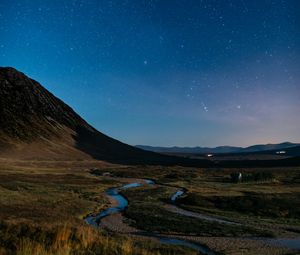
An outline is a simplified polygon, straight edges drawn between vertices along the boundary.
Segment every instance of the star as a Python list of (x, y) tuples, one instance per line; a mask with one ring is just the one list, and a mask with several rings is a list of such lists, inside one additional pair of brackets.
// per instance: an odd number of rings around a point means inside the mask
[(204, 111), (207, 112), (208, 112), (208, 108), (202, 101), (202, 106)]
[[(60, 95), (70, 101), (74, 100), (79, 105), (74, 105), (77, 109), (97, 108), (105, 110), (97, 112), (98, 116), (90, 116), (92, 121), (99, 120), (99, 128), (102, 129), (100, 117), (107, 116), (130, 123), (132, 116), (139, 116), (146, 124), (150, 115), (158, 131), (161, 124), (166, 125), (176, 133), (177, 114), (188, 112), (189, 116), (187, 126), (191, 127), (200, 120), (198, 112), (204, 117), (201, 121), (205, 130), (200, 135), (209, 135), (214, 133), (212, 143), (223, 143), (227, 133), (232, 133), (230, 143), (241, 134), (245, 134), (245, 139), (252, 140), (247, 123), (249, 115), (259, 118), (268, 114), (268, 121), (260, 122), (258, 128), (272, 129), (272, 132), (260, 135), (266, 139), (284, 139), (292, 133), (299, 133), (299, 120), (295, 117), (299, 111), (299, 76), (297, 72), (300, 59), (298, 42), (300, 38), (296, 25), (300, 14), (292, 9), (298, 6), (297, 1), (272, 0), (273, 4), (267, 4), (260, 0), (248, 1), (244, 0), (236, 1), (191, 1), (185, 5), (178, 1), (124, 1), (117, 5), (114, 0), (102, 1), (65, 0), (57, 1), (17, 1), (5, 1), (4, 8), (0, 8), (0, 58), (1, 66), (14, 65), (29, 74), (42, 76), (44, 80), (54, 82), (55, 87), (55, 75), (64, 86), (58, 87)], [(275, 137), (276, 124), (281, 122), (290, 124), (278, 129), (281, 136)], [(102, 105), (110, 96), (115, 108), (109, 109)], [(78, 99), (83, 91), (88, 91), (94, 98)], [(123, 114), (120, 110), (126, 104), (130, 109), (130, 114)], [(122, 130), (119, 137), (134, 143), (126, 136), (129, 134)], [(188, 137), (200, 137), (196, 130), (187, 134)], [(238, 133), (236, 137), (231, 128), (236, 124)], [(140, 133), (144, 127), (140, 126), (136, 137), (142, 137)], [(107, 128), (116, 129), (112, 124), (107, 124)], [(175, 118), (168, 123), (165, 117)], [(160, 133), (155, 135), (156, 129), (151, 135), (158, 138)], [(147, 100), (143, 100), (142, 95), (147, 95)], [(182, 138), (181, 144), (188, 143)], [(294, 140), (300, 140), (298, 134)], [(210, 125), (217, 125), (210, 130)], [(246, 121), (245, 126), (240, 123)]]

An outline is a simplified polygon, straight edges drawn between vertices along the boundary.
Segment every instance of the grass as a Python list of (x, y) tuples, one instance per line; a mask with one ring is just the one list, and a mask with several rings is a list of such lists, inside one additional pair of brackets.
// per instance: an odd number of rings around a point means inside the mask
[[(79, 161), (75, 162), (59, 161), (11, 161), (0, 159), (0, 223), (0, 255), (21, 254), (46, 254), (75, 254), (149, 254), (178, 254), (182, 255), (193, 254), (193, 251), (186, 248), (161, 244), (156, 241), (141, 238), (125, 237), (99, 230), (92, 229), (84, 224), (83, 219), (87, 214), (100, 211), (110, 205), (105, 193), (106, 188), (119, 186), (128, 180), (90, 175), (90, 169), (97, 169), (96, 173), (100, 175), (104, 172), (110, 172), (113, 176), (120, 177), (144, 178), (153, 179), (160, 185), (156, 186), (148, 186), (122, 191), (129, 200), (129, 206), (125, 213), (129, 219), (128, 223), (137, 227), (151, 232), (212, 237), (266, 236), (270, 234), (268, 230), (274, 228), (274, 234), (280, 236), (288, 231), (293, 232), (293, 236), (298, 235), (300, 223), (299, 216), (300, 168), (290, 168), (224, 169), (203, 169), (178, 167), (146, 166), (118, 166), (96, 161)], [(225, 216), (230, 220), (245, 220), (247, 227), (230, 226), (177, 215), (166, 210), (163, 205), (178, 188), (184, 188), (188, 191), (187, 196), (179, 200), (179, 206), (198, 212)], [(230, 183), (230, 176), (231, 171), (238, 171), (246, 174), (261, 171), (270, 171), (274, 178), (270, 181), (242, 183)]]
[(253, 192), (248, 192), (243, 195), (239, 196), (212, 196), (208, 197), (202, 196), (196, 193), (189, 193), (184, 197), (178, 199), (178, 203), (183, 205), (187, 208), (192, 207), (212, 208), (216, 208), (220, 210), (230, 211), (234, 211), (240, 213), (271, 218), (292, 218), (297, 219), (300, 214), (300, 193), (269, 194), (261, 194)]
[(125, 216), (130, 219), (129, 223), (137, 228), (152, 232), (167, 234), (178, 234), (204, 236), (223, 236), (230, 237), (253, 236), (266, 236), (268, 237), (273, 236), (271, 232), (244, 226), (236, 226), (203, 220), (198, 219), (194, 219), (171, 212), (170, 212), (163, 208), (162, 201), (166, 201), (172, 192), (167, 187), (151, 188), (142, 188), (144, 187), (131, 190), (125, 190), (123, 192), (130, 202), (128, 207), (125, 212)]
[(108, 187), (120, 185), (119, 181), (107, 178), (99, 178), (90, 174), (90, 169), (94, 167), (101, 168), (117, 168), (115, 166), (95, 161), (91, 162), (87, 161), (70, 162), (56, 161), (12, 161), (0, 160), (0, 255), (7, 255), (15, 254), (20, 255), (81, 254), (97, 254), (101, 255), (118, 254), (170, 255), (175, 254), (185, 255), (194, 253), (190, 249), (162, 244), (156, 241), (149, 241), (149, 239), (124, 237), (108, 234), (103, 230), (99, 231), (85, 225), (83, 218), (88, 214), (101, 211), (110, 204), (104, 192)]
[(66, 225), (54, 228), (50, 228), (46, 229), (23, 224), (16, 226), (1, 224), (0, 231), (0, 255), (12, 254), (21, 255), (71, 255), (75, 254), (90, 255), (94, 255), (98, 254), (105, 255), (138, 255), (142, 254), (144, 255), (177, 254), (186, 255), (187, 253), (182, 249), (173, 249), (166, 245), (162, 245), (158, 246), (155, 242), (146, 242), (136, 241), (130, 238), (118, 237), (112, 237), (104, 234), (99, 231), (88, 226), (82, 226), (77, 228)]
[[(225, 217), (229, 220), (237, 220), (257, 228), (271, 229), (275, 226), (274, 234), (280, 236), (285, 228), (293, 227), (297, 231), (300, 227), (299, 209), (300, 179), (300, 167), (294, 167), (284, 168), (280, 167), (268, 168), (230, 169), (223, 168), (213, 169), (207, 169), (175, 167), (161, 167), (154, 166), (150, 167), (129, 167), (116, 169), (110, 171), (116, 176), (129, 176), (137, 178), (147, 177), (154, 180), (165, 187), (169, 187), (169, 190), (157, 190), (158, 194), (154, 191), (142, 189), (137, 192), (129, 190), (124, 194), (129, 197), (130, 201), (129, 207), (133, 205), (133, 202), (142, 200), (139, 196), (144, 195), (143, 201), (153, 203), (155, 195), (157, 200), (166, 202), (172, 193), (181, 188), (187, 189), (187, 195), (178, 201), (178, 206), (195, 212), (212, 214), (216, 216)], [(270, 180), (245, 182), (241, 183), (232, 183), (229, 175), (233, 172), (241, 172), (244, 176), (251, 175), (255, 176), (262, 172), (273, 177)], [(144, 205), (140, 202), (139, 206)]]
[(105, 182), (89, 174), (89, 170), (83, 165), (95, 164), (101, 166), (101, 164), (96, 162), (92, 163), (88, 162), (31, 162), (17, 161), (15, 162), (0, 162), (0, 219), (14, 223), (27, 221), (25, 222), (43, 225), (47, 221), (51, 220), (52, 225), (56, 225), (66, 221), (76, 224), (82, 222), (83, 217), (92, 212), (97, 212), (103, 208), (109, 203), (103, 191), (112, 185), (117, 185), (118, 181), (113, 181)]

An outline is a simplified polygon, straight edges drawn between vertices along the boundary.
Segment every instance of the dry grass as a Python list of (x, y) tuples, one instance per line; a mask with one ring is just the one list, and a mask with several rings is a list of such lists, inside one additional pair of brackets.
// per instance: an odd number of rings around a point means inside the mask
[(108, 206), (109, 202), (103, 192), (109, 187), (119, 185), (118, 181), (106, 180), (92, 176), (89, 172), (91, 168), (95, 167), (108, 169), (112, 167), (118, 169), (123, 167), (96, 161), (78, 161), (74, 162), (64, 161), (16, 161), (0, 159), (0, 255), (83, 255), (116, 255), (125, 254), (142, 255), (177, 254), (184, 255), (190, 253), (183, 248), (160, 244), (156, 242), (143, 239), (139, 240), (117, 236), (108, 235), (104, 232), (85, 225), (83, 219), (88, 213), (97, 212)]
[[(26, 226), (30, 228), (26, 234), (18, 230), (14, 232), (19, 227), (15, 226), (11, 226), (7, 227), (5, 234), (0, 237), (6, 237), (6, 243), (0, 243), (0, 255), (7, 255), (13, 254), (20, 255), (64, 255), (85, 254), (96, 255), (94, 254), (109, 255), (116, 255), (120, 254), (125, 255), (136, 255), (140, 254), (149, 255), (160, 255), (159, 251), (153, 251), (153, 247), (149, 246), (137, 246), (133, 239), (117, 237), (111, 237), (103, 234), (97, 230), (87, 226), (83, 226), (76, 228), (65, 225), (59, 228), (40, 231), (31, 226)], [(15, 237), (12, 233), (18, 234)]]
[(27, 222), (43, 224), (49, 221), (53, 224), (60, 224), (65, 221), (77, 223), (82, 221), (82, 218), (91, 212), (100, 210), (101, 205), (104, 206), (108, 202), (102, 192), (109, 186), (103, 183), (99, 179), (95, 178), (88, 173), (88, 168), (84, 168), (78, 163), (73, 165), (69, 162), (46, 162), (43, 168), (41, 162), (36, 163), (34, 162), (16, 162), (7, 164), (0, 164), (0, 219), (12, 222)]

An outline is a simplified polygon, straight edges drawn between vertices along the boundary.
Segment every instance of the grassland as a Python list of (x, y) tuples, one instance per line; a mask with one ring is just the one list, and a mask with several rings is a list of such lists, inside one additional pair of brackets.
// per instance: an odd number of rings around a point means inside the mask
[(221, 224), (221, 223), (195, 219), (191, 220), (190, 217), (185, 217), (172, 212), (170, 212), (163, 207), (164, 203), (170, 198), (170, 190), (163, 190), (167, 188), (139, 188), (141, 189), (129, 190), (123, 192), (128, 199), (132, 201), (125, 212), (125, 216), (134, 221), (133, 225), (139, 228), (147, 231), (167, 234), (178, 233), (185, 235), (210, 236), (230, 236), (228, 237), (237, 236), (239, 237), (244, 236), (272, 236), (271, 231), (264, 231), (240, 225)]
[[(230, 174), (238, 170), (234, 169), (196, 169), (192, 168), (186, 169), (179, 167), (167, 168), (155, 168), (145, 171), (145, 177), (155, 179), (157, 183), (169, 188), (169, 192), (157, 198), (159, 200), (163, 200), (169, 197), (172, 192), (179, 188), (183, 188), (187, 190), (186, 194), (177, 200), (177, 205), (186, 209), (198, 212), (207, 212), (242, 220), (247, 219), (278, 223), (290, 224), (294, 226), (300, 226), (300, 167), (286, 168), (263, 168), (237, 169), (245, 174), (249, 173), (267, 171), (272, 172), (274, 179), (267, 181), (256, 181), (236, 183), (231, 182)], [(140, 177), (141, 173), (134, 168), (129, 168), (125, 169), (119, 169), (114, 173), (118, 176), (126, 176)], [(155, 193), (150, 196), (155, 198)], [(133, 191), (128, 191), (130, 195)]]
[(130, 238), (106, 232), (102, 229), (94, 229), (84, 223), (84, 217), (91, 213), (96, 213), (108, 206), (109, 202), (103, 192), (109, 187), (119, 185), (118, 180), (96, 178), (89, 173), (92, 167), (104, 168), (111, 167), (111, 165), (97, 161), (64, 162), (18, 161), (2, 160), (0, 164), (0, 255), (7, 255), (13, 254), (22, 255), (40, 255), (59, 254), (63, 255), (76, 254), (101, 254), (106, 255), (115, 254), (146, 254), (150, 255), (167, 254), (180, 254), (185, 255), (191, 253), (190, 250), (163, 244), (153, 241), (146, 241), (142, 238)]
[[(144, 166), (125, 167), (96, 161), (59, 162), (35, 161), (12, 161), (1, 159), (0, 164), (0, 255), (51, 254), (150, 254), (195, 254), (192, 250), (176, 246), (164, 245), (145, 237), (125, 236), (102, 229), (94, 229), (86, 225), (83, 220), (88, 214), (98, 212), (109, 206), (110, 202), (105, 195), (106, 188), (118, 186), (133, 181), (125, 178), (146, 178), (155, 180), (158, 185), (141, 187), (122, 191), (129, 200), (129, 205), (125, 212), (124, 222), (139, 229), (158, 234), (186, 236), (189, 240), (200, 236), (212, 249), (217, 248), (221, 241), (231, 243), (244, 237), (263, 237), (267, 236), (290, 237), (299, 237), (300, 229), (299, 207), (300, 203), (300, 168), (238, 169), (203, 169), (178, 167)], [(177, 201), (177, 206), (192, 211), (206, 214), (241, 223), (241, 225), (234, 226), (186, 217), (167, 210), (165, 206), (171, 195), (180, 188), (187, 190), (186, 194)], [(230, 182), (230, 174), (236, 170), (246, 173), (265, 171), (271, 171), (274, 178), (267, 181), (234, 183)], [(224, 254), (238, 254), (240, 242), (229, 248), (225, 246), (218, 249)], [(296, 254), (295, 252), (276, 249), (264, 254)], [(242, 250), (244, 254), (255, 254), (258, 248), (252, 243), (250, 248)], [(101, 176), (105, 172), (109, 172), (111, 177)], [(99, 176), (91, 175), (91, 168), (93, 173)], [(243, 239), (244, 244), (249, 239)]]
[[(299, 238), (300, 228), (299, 204), (300, 198), (299, 172), (300, 168), (295, 167), (285, 168), (260, 168), (238, 169), (204, 169), (173, 167), (144, 167), (142, 172), (138, 167), (130, 167), (121, 169), (109, 170), (116, 176), (126, 176), (137, 178), (146, 177), (156, 181), (156, 188), (143, 187), (123, 192), (130, 202), (125, 214), (130, 219), (127, 223), (142, 229), (159, 233), (192, 236), (204, 236), (213, 238), (227, 237), (268, 237)], [(164, 203), (170, 203), (170, 195), (174, 193), (179, 189), (184, 189), (188, 192), (176, 202), (177, 206), (187, 210), (239, 223), (242, 226), (233, 226), (189, 218), (166, 210)], [(270, 172), (273, 179), (260, 181), (248, 181), (237, 183), (231, 182), (230, 173), (239, 171), (246, 175), (262, 172)], [(257, 254), (254, 247), (250, 247), (247, 251), (243, 250), (243, 254)], [(221, 251), (227, 254), (236, 254), (231, 246), (230, 251), (226, 248)], [(276, 254), (275, 250), (270, 249), (260, 254)], [(277, 254), (289, 254), (289, 251), (282, 251)], [(237, 251), (242, 248), (236, 244)], [(218, 247), (213, 243), (210, 247)], [(246, 238), (245, 242), (251, 241)]]

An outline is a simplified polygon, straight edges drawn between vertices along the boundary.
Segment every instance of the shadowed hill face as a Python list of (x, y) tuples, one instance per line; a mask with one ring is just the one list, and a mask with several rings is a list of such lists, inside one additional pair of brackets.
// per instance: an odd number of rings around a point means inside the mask
[(0, 139), (0, 144), (2, 151), (8, 147), (12, 149), (17, 148), (16, 153), (22, 151), (22, 148), (27, 146), (41, 147), (42, 152), (47, 145), (51, 145), (51, 141), (55, 141), (56, 146), (50, 149), (52, 156), (59, 153), (63, 157), (67, 157), (68, 150), (64, 153), (63, 148), (59, 148), (59, 143), (68, 148), (74, 146), (73, 151), (80, 150), (80, 157), (91, 156), (95, 158), (104, 159), (108, 158), (115, 159), (128, 157), (133, 158), (147, 154), (145, 151), (139, 150), (108, 137), (97, 131), (87, 123), (67, 105), (57, 98), (38, 83), (13, 68), (0, 68), (0, 130), (1, 134)]
[[(75, 160), (94, 159), (108, 161), (113, 163), (130, 164), (147, 164), (170, 165), (199, 166), (203, 167), (212, 166), (216, 166), (213, 161), (163, 155), (149, 151), (145, 151), (120, 142), (99, 132), (86, 122), (67, 105), (44, 88), (40, 84), (13, 68), (0, 68), (0, 158), (56, 160)], [(233, 162), (230, 161), (222, 163), (226, 167), (232, 166), (255, 165), (255, 162)], [(270, 165), (278, 164), (278, 162), (260, 161), (259, 164)], [(299, 160), (291, 163), (294, 165), (298, 164)], [(290, 163), (285, 161), (281, 163), (285, 165)]]
[(0, 68), (0, 127), (3, 132), (10, 137), (28, 141), (32, 141), (39, 135), (45, 136), (54, 135), (59, 133), (59, 126), (62, 125), (74, 129), (78, 126), (82, 126), (86, 128), (90, 128), (87, 123), (76, 114), (72, 109), (57, 98), (44, 88), (37, 82), (29, 78), (23, 74), (12, 68)]
[(202, 161), (196, 161), (173, 157), (165, 156), (151, 152), (147, 152), (120, 142), (97, 131), (86, 122), (67, 105), (57, 98), (38, 83), (13, 68), (0, 68), (0, 156), (27, 159), (86, 159), (91, 158), (110, 161), (115, 163), (154, 164), (186, 164), (191, 165), (198, 164)]

